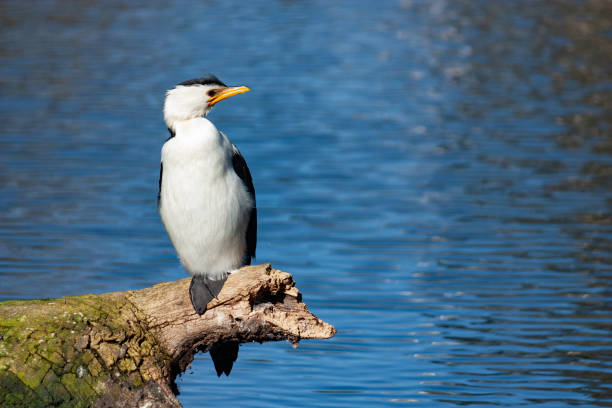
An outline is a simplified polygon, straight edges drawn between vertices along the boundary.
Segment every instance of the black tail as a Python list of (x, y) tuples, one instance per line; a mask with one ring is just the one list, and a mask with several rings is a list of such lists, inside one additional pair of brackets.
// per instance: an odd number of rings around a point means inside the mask
[(195, 311), (201, 316), (206, 310), (207, 305), (212, 299), (217, 297), (227, 279), (227, 275), (223, 278), (216, 280), (214, 280), (202, 275), (196, 275), (192, 278), (189, 290), (190, 294), (190, 298)]
[(225, 373), (227, 377), (230, 373), (234, 363), (237, 359), (239, 347), (239, 343), (235, 341), (228, 342), (214, 344), (209, 351), (215, 367), (217, 375), (220, 377), (222, 373)]

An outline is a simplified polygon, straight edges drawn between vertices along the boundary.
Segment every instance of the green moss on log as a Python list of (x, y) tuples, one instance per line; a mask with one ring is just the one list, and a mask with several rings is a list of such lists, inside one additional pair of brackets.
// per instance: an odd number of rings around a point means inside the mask
[(0, 303), (0, 407), (32, 407), (53, 405), (58, 406), (83, 407), (92, 406), (108, 388), (109, 382), (139, 386), (168, 376), (170, 361), (147, 328), (146, 319), (128, 299), (125, 292), (45, 300), (9, 301)]

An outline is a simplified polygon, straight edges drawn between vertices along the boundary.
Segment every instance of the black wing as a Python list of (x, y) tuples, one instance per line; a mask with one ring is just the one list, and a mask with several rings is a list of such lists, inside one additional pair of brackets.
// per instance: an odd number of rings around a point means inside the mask
[(247, 252), (244, 257), (244, 265), (251, 265), (251, 258), (255, 258), (257, 237), (257, 211), (255, 203), (255, 191), (251, 174), (245, 160), (236, 147), (232, 144), (234, 151), (232, 162), (234, 170), (243, 182), (252, 199), (253, 203), (254, 204), (250, 214), (249, 221), (246, 233)]
[(158, 192), (157, 198), (157, 202), (158, 210), (160, 206), (161, 192), (162, 183), (163, 167), (163, 162), (160, 162), (160, 168)]
[[(160, 162), (160, 170), (159, 179), (158, 183), (159, 183), (158, 188), (157, 205), (159, 210), (161, 195), (162, 180), (163, 170), (163, 162)], [(175, 137), (175, 132), (169, 128), (168, 128), (170, 135), (166, 140), (166, 142), (174, 137)]]

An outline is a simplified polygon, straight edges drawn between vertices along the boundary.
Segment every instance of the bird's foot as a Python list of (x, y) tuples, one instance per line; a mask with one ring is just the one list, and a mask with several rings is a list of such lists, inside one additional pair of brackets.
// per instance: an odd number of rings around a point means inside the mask
[(225, 276), (220, 279), (213, 280), (203, 275), (196, 275), (192, 278), (189, 290), (191, 302), (197, 314), (201, 315), (206, 311), (207, 305), (212, 299), (217, 297), (223, 286), (228, 276)]

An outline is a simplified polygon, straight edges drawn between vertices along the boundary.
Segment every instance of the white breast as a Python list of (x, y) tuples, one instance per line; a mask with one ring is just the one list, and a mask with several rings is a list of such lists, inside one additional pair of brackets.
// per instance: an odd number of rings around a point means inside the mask
[(240, 267), (246, 248), (246, 241), (245, 237), (249, 216), (253, 203), (244, 185), (233, 169), (232, 162), (232, 145), (225, 135), (221, 134), (211, 122), (204, 118), (199, 118), (177, 123), (176, 136), (165, 143), (162, 152), (163, 171), (160, 201), (160, 212), (163, 223), (178, 254), (181, 261), (191, 275), (207, 275), (213, 277), (227, 271)]

